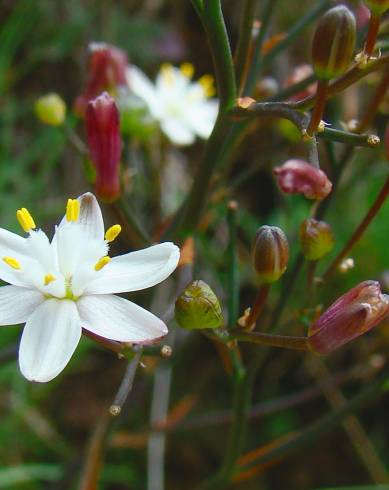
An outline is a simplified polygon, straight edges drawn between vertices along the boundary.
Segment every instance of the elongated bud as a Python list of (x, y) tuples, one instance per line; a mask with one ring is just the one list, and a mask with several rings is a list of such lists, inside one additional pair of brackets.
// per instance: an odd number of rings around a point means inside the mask
[(120, 194), (119, 168), (121, 152), (121, 141), (119, 129), (119, 114), (114, 100), (108, 93), (104, 93), (88, 103), (86, 114), (86, 123), (87, 137), (91, 158), (96, 170), (96, 194), (101, 198), (107, 201), (114, 201)]
[(35, 106), (35, 112), (37, 117), (42, 123), (53, 126), (61, 126), (64, 122), (66, 114), (66, 105), (62, 98), (56, 93), (52, 93), (41, 97), (36, 101)]
[(219, 328), (223, 323), (223, 317), (219, 300), (208, 284), (201, 280), (196, 280), (189, 284), (177, 299), (175, 305), (175, 318), (180, 327), (191, 330), (196, 329)]
[(287, 267), (289, 256), (289, 246), (286, 236), (282, 230), (275, 226), (265, 226), (260, 227), (256, 234), (252, 250), (252, 259), (254, 268), (262, 282), (267, 283), (272, 283), (278, 280), (284, 273)]
[(302, 194), (309, 199), (316, 199), (320, 200), (326, 197), (331, 192), (332, 184), (323, 171), (302, 160), (292, 159), (285, 162), (282, 166), (273, 168), (273, 172), (277, 177), (278, 184), (282, 191), (289, 194)]
[(389, 10), (389, 0), (364, 0), (365, 3), (374, 15), (382, 15), (388, 8)]
[(300, 241), (303, 254), (306, 259), (311, 260), (317, 260), (321, 258), (331, 251), (334, 245), (334, 237), (330, 225), (323, 221), (318, 221), (314, 219), (305, 219), (302, 223), (300, 229)]
[(345, 5), (339, 5), (328, 10), (320, 20), (317, 26), (312, 43), (312, 62), (314, 70), (318, 78), (322, 80), (328, 80), (340, 76), (349, 66), (353, 56), (356, 38), (356, 22), (353, 14)]
[(379, 282), (373, 281), (366, 281), (361, 283), (342, 296), (325, 311), (313, 325), (309, 328), (308, 335), (308, 344), (312, 350), (320, 354), (327, 354), (347, 343), (371, 329), (383, 320), (389, 314), (389, 296), (381, 293)]
[(91, 43), (89, 46), (89, 57), (88, 76), (86, 86), (84, 92), (76, 99), (75, 106), (75, 110), (78, 115), (83, 116), (85, 112), (88, 102), (96, 97), (105, 90), (111, 93), (115, 93), (119, 87), (126, 86), (126, 78), (125, 74), (128, 63), (127, 54), (117, 47), (104, 43)]

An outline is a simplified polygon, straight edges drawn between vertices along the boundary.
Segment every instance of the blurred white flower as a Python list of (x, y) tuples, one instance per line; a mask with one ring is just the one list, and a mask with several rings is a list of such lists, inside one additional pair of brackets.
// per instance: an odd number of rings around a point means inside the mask
[(17, 212), (18, 221), (29, 237), (25, 238), (0, 228), (0, 278), (11, 284), (0, 288), (0, 325), (26, 324), (22, 335), (19, 352), (19, 363), (22, 374), (31, 381), (47, 382), (59, 374), (68, 363), (79, 342), (83, 328), (99, 336), (120, 342), (145, 343), (161, 338), (167, 334), (167, 327), (160, 319), (132, 302), (113, 294), (144, 289), (156, 285), (168, 277), (176, 268), (179, 257), (179, 249), (173, 243), (162, 243), (142, 250), (111, 258), (108, 256), (109, 242), (113, 241), (120, 232), (120, 225), (115, 225), (104, 232), (104, 224), (100, 208), (94, 195), (86, 192), (76, 200), (69, 199), (65, 216), (57, 227), (51, 243), (43, 231), (36, 229), (34, 221), (29, 212), (23, 208)]
[(146, 102), (151, 114), (159, 123), (163, 132), (175, 145), (191, 145), (197, 136), (204, 139), (208, 138), (213, 128), (217, 116), (218, 106), (217, 100), (212, 98), (215, 92), (212, 75), (205, 75), (196, 82), (192, 81), (194, 69), (190, 63), (184, 63), (179, 69), (169, 64), (162, 65), (154, 85), (141, 70), (133, 65), (128, 67), (126, 73), (127, 82), (130, 92), (138, 96)]

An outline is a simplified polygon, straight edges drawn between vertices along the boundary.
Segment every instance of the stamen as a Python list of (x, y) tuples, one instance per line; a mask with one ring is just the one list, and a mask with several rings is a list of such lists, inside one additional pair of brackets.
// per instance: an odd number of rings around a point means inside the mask
[(17, 209), (16, 216), (18, 221), (20, 225), (25, 232), (30, 232), (31, 230), (36, 228), (36, 226), (34, 220), (29, 212), (26, 208), (22, 208), (18, 210)]
[(55, 280), (57, 278), (54, 275), (50, 274), (46, 274), (44, 278), (44, 285), (46, 286)]
[(99, 260), (95, 265), (95, 270), (98, 271), (99, 271), (108, 264), (111, 260), (112, 259), (108, 256), (105, 256), (100, 259)]
[(12, 268), (16, 270), (20, 270), (21, 268), (21, 266), (18, 260), (12, 257), (10, 257), (6, 256), (2, 258), (3, 261)]
[(202, 87), (206, 96), (206, 97), (210, 97), (214, 96), (216, 92), (215, 90), (214, 83), (214, 79), (212, 75), (203, 75), (198, 81), (198, 82)]
[(76, 199), (68, 199), (67, 203), (66, 212), (66, 218), (68, 222), (74, 221), (74, 222), (78, 220), (80, 207), (79, 201)]
[(180, 67), (180, 70), (183, 75), (189, 79), (192, 79), (194, 72), (194, 68), (193, 64), (186, 62), (187, 63), (183, 63)]
[(174, 79), (173, 66), (169, 63), (164, 63), (161, 67), (160, 71), (162, 76), (164, 80), (167, 85), (172, 86), (174, 83)]
[(111, 242), (115, 240), (120, 233), (121, 231), (121, 227), (119, 224), (115, 224), (108, 229), (105, 234), (105, 239), (107, 242)]

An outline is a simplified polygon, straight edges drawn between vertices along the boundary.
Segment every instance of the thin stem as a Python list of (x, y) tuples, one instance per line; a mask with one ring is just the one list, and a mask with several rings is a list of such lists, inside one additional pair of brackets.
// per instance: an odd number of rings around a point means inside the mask
[(317, 441), (318, 437), (327, 433), (339, 425), (343, 418), (348, 414), (359, 410), (379, 397), (387, 388), (387, 371), (377, 381), (370, 383), (357, 395), (342, 406), (321, 418), (285, 442), (272, 448), (257, 459), (239, 469), (241, 472), (257, 466), (280, 458), (290, 453), (301, 449)]
[(253, 62), (248, 74), (246, 83), (242, 93), (246, 93), (248, 94), (252, 92), (259, 77), (262, 67), (262, 60), (261, 53), (264, 42), (268, 33), (272, 17), (275, 13), (278, 0), (266, 0), (262, 12), (260, 30), (258, 35), (255, 41), (255, 45), (253, 50), (252, 59)]
[(142, 354), (142, 348), (138, 346), (136, 353), (134, 357), (128, 364), (116, 395), (113, 402), (109, 408), (109, 413), (114, 416), (116, 416), (121, 412), (122, 408), (132, 389), (135, 376)]
[[(263, 59), (262, 68), (266, 68), (278, 55), (280, 53), (291, 45), (291, 44), (301, 33), (307, 26), (316, 21), (320, 17), (322, 13), (326, 11), (331, 4), (331, 0), (322, 0), (314, 5), (311, 10), (306, 13), (300, 20), (293, 24), (293, 26), (284, 38), (278, 43), (275, 46)], [(270, 4), (275, 3), (270, 1)]]
[(315, 104), (313, 112), (307, 129), (307, 133), (311, 138), (317, 131), (320, 123), (323, 117), (325, 107), (328, 88), (328, 80), (318, 80), (316, 93)]
[(330, 265), (324, 274), (323, 277), (324, 280), (328, 280), (330, 276), (334, 273), (341, 261), (346, 257), (353, 247), (359, 240), (362, 236), (371, 222), (375, 217), (381, 208), (385, 201), (389, 193), (389, 176), (388, 176), (379, 194), (370, 209), (349, 240)]
[(234, 329), (229, 332), (232, 339), (235, 339), (242, 342), (247, 342), (255, 344), (266, 345), (270, 346), (296, 350), (308, 351), (309, 349), (306, 337), (301, 337), (285, 336), (262, 333), (263, 332), (245, 332), (239, 329)]
[(111, 205), (116, 208), (117, 208), (125, 221), (128, 225), (130, 234), (133, 236), (138, 246), (142, 246), (149, 245), (152, 243), (150, 238), (147, 233), (138, 221), (129, 205), (122, 195), (118, 200)]
[(257, 2), (256, 0), (245, 0), (242, 15), (239, 33), (239, 36), (234, 58), (235, 60), (235, 69), (237, 85), (239, 88), (239, 95), (242, 91), (246, 80), (248, 65), (250, 62), (250, 48), (253, 38), (253, 30), (254, 18)]
[(260, 286), (260, 287), (255, 301), (245, 322), (246, 328), (252, 328), (255, 324), (267, 300), (270, 288), (270, 284), (264, 284)]
[[(362, 67), (359, 64), (355, 65), (343, 75), (333, 82), (329, 84), (328, 89), (327, 98), (331, 98), (351, 85), (352, 85), (369, 74), (380, 69), (382, 67), (386, 67), (389, 60), (389, 54), (386, 54), (375, 60), (369, 62), (366, 66)], [(313, 107), (315, 103), (316, 95), (306, 97), (306, 98), (296, 103), (296, 107), (304, 110)]]
[(236, 221), (237, 203), (233, 201), (228, 202), (227, 219), (229, 231), (228, 256), (229, 267), (228, 272), (228, 325), (231, 329), (236, 323), (239, 309), (239, 285), (238, 268), (237, 245), (237, 230)]
[(365, 113), (361, 119), (358, 126), (358, 132), (360, 133), (366, 129), (371, 123), (373, 119), (376, 114), (379, 107), (386, 95), (389, 87), (389, 66), (385, 71), (381, 80), (376, 90), (374, 95), (369, 104)]
[(381, 17), (378, 15), (374, 15), (372, 12), (369, 20), (368, 31), (364, 48), (364, 53), (369, 59), (374, 51), (376, 41), (378, 34), (380, 23)]

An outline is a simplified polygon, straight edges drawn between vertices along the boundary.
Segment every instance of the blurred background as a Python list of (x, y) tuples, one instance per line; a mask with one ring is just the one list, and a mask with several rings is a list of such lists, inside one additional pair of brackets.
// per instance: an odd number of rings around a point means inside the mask
[[(153, 79), (163, 62), (178, 65), (187, 60), (195, 66), (195, 79), (212, 71), (212, 62), (203, 29), (189, 1), (178, 0), (100, 1), (2, 0), (0, 15), (0, 226), (18, 232), (15, 210), (26, 206), (44, 229), (50, 231), (64, 211), (66, 200), (90, 189), (85, 173), (85, 162), (69, 143), (67, 127), (75, 129), (83, 140), (83, 125), (70, 110), (76, 97), (82, 92), (87, 74), (87, 47), (91, 41), (104, 41), (127, 51), (130, 62), (140, 67)], [(0, 488), (21, 490), (52, 489), (79, 489), (91, 438), (97, 435), (124, 372), (125, 362), (84, 338), (67, 369), (50, 384), (30, 384), (20, 375), (17, 363), (17, 344), (21, 331), (19, 327), (1, 327), (0, 342)], [(82, 488), (160, 490), (147, 487), (147, 444), (150, 427), (149, 414), (156, 363), (165, 363), (172, 377), (170, 401), (172, 423), (166, 439), (166, 490), (190, 489), (218, 468), (224, 444), (231, 400), (230, 383), (214, 346), (206, 338), (195, 334), (186, 336), (169, 362), (146, 357), (145, 368), (139, 371), (129, 401), (120, 417), (111, 425), (105, 440), (99, 486)], [(251, 420), (247, 448), (256, 448), (302, 428), (333, 408), (320, 387), (329, 366), (336, 379), (346, 381), (344, 396), (355, 393), (385, 365), (388, 351), (389, 325), (383, 324), (370, 334), (330, 356), (321, 367), (293, 353), (272, 349), (257, 379), (253, 398), (258, 410)], [(256, 281), (249, 260), (250, 244), (258, 226), (266, 223), (283, 227), (289, 239), (293, 258), (298, 254), (298, 225), (310, 213), (310, 205), (302, 196), (281, 196), (270, 169), (293, 157), (304, 158), (306, 150), (287, 123), (261, 120), (250, 127), (234, 153), (224, 189), (227, 198), (239, 202), (238, 223), (241, 293), (241, 311), (249, 305), (255, 294)], [(363, 412), (357, 423), (364, 435), (352, 425), (351, 434), (341, 427), (316, 441), (309, 449), (294, 454), (236, 484), (234, 488), (249, 490), (311, 490), (374, 483), (372, 475), (389, 470), (389, 429), (384, 399)], [(334, 230), (336, 244), (332, 257), (344, 244), (373, 201), (386, 177), (388, 163), (382, 146), (376, 149), (359, 148), (347, 169), (326, 218)], [(387, 203), (352, 253), (356, 267), (335, 277), (330, 287), (323, 287), (320, 298), (325, 306), (356, 283), (369, 279), (380, 280), (386, 293), (389, 287), (388, 235), (389, 207)], [(225, 200), (216, 199), (208, 209), (210, 226), (196, 237), (195, 277), (207, 280), (224, 300), (228, 262)], [(310, 42), (314, 25), (307, 27), (295, 42), (268, 66), (257, 89), (259, 94), (269, 86), (283, 88), (295, 67), (310, 62)], [(373, 74), (333, 99), (328, 106), (325, 120), (336, 125), (361, 116), (380, 78)], [(33, 112), (37, 97), (55, 91), (66, 101), (69, 113), (65, 127), (42, 126)], [(271, 36), (286, 33), (315, 2), (308, 0), (280, 1), (271, 26)], [(182, 180), (173, 181), (174, 193), (190, 179), (205, 144), (200, 140), (188, 148), (167, 148), (167, 161), (182, 167)], [(237, 39), (241, 10), (240, 2), (226, 0), (223, 4), (232, 47)], [(129, 157), (125, 167), (133, 171), (127, 195), (147, 184)], [(382, 106), (370, 130), (383, 137), (389, 106)], [(305, 402), (285, 409), (273, 403), (297, 392)], [(355, 441), (371, 441), (372, 448), (366, 461), (355, 447)], [(289, 310), (300, 304), (304, 291), (303, 284), (297, 284)], [(325, 144), (320, 145), (321, 165), (331, 175)], [(288, 315), (288, 322), (299, 321), (298, 333), (304, 324), (301, 313)], [(117, 253), (129, 249), (124, 237), (117, 242)], [(277, 301), (279, 286), (272, 291), (270, 306)], [(114, 223), (115, 218), (107, 207), (106, 224)], [(152, 211), (145, 205), (142, 209), (144, 221)], [(359, 49), (366, 27), (361, 23)], [(334, 153), (339, 154), (343, 145), (334, 144)], [(149, 302), (148, 293), (139, 296), (140, 301)], [(388, 39), (384, 30), (381, 39), (384, 46)], [(358, 2), (348, 4), (356, 12)]]

